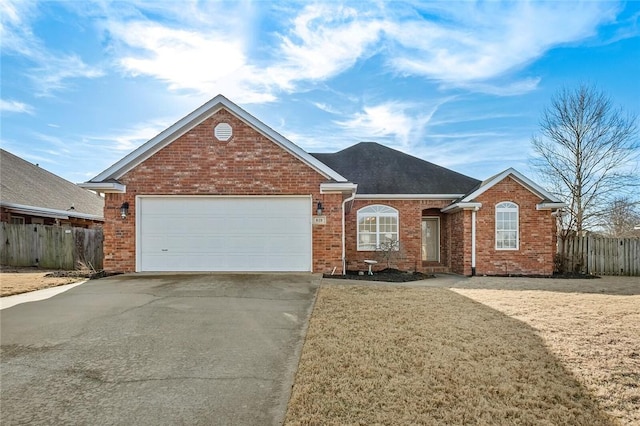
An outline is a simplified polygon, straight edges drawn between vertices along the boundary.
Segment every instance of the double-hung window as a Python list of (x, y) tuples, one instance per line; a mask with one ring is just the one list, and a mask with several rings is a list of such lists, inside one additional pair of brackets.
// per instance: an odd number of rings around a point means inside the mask
[(371, 205), (360, 209), (357, 213), (358, 226), (357, 229), (357, 250), (362, 251), (374, 251), (380, 248), (381, 244), (398, 243), (398, 211), (394, 208), (382, 205)]
[(496, 250), (518, 250), (519, 246), (519, 208), (515, 203), (509, 202), (501, 202), (496, 205), (495, 212), (495, 224), (496, 246)]

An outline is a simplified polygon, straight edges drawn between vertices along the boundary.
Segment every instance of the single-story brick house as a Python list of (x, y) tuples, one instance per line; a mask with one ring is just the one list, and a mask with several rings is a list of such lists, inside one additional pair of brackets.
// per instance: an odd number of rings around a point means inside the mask
[(509, 169), (483, 182), (375, 143), (361, 143), (333, 154), (309, 154), (223, 96), (219, 95), (194, 111), (82, 186), (105, 194), (104, 265), (108, 271), (300, 271), (341, 273), (346, 269), (365, 269), (364, 260), (374, 258), (376, 247), (388, 241), (399, 241), (404, 255), (397, 266), (403, 270), (446, 271), (462, 274), (552, 274), (556, 237), (554, 212), (565, 204), (515, 170)]

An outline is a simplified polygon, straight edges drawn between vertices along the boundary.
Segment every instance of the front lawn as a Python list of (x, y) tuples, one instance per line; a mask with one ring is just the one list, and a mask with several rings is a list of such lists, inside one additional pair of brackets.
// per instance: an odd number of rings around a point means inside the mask
[[(547, 291), (533, 291), (458, 289), (457, 292), (524, 322), (535, 328), (537, 334), (542, 337), (548, 348), (561, 360), (563, 364), (597, 399), (601, 407), (625, 425), (640, 425), (640, 292), (622, 291), (628, 294), (616, 294), (612, 291), (608, 294), (574, 293)], [(630, 282), (633, 278), (619, 278), (623, 282)], [(640, 282), (636, 286), (640, 291)]]
[(80, 281), (87, 278), (77, 277), (62, 276), (52, 277), (48, 276), (51, 272), (28, 268), (12, 268), (12, 269), (0, 271), (0, 297), (9, 296), (68, 284)]
[[(287, 413), (286, 424), (344, 425), (349, 424), (520, 425), (616, 425), (616, 420), (602, 409), (603, 405), (569, 370), (559, 354), (547, 345), (544, 334), (524, 322), (448, 289), (383, 286), (324, 285), (320, 290), (310, 323)], [(622, 421), (631, 420), (631, 413), (615, 413)], [(557, 308), (551, 314), (557, 317)]]

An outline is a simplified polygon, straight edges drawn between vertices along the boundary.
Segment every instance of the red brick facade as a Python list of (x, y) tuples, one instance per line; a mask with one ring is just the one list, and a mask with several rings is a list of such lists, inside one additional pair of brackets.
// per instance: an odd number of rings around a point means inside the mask
[[(326, 225), (313, 226), (313, 271), (318, 272), (331, 271), (335, 266), (341, 271), (341, 208), (342, 196), (338, 194), (320, 194), (320, 183), (327, 181), (325, 177), (231, 114), (223, 109), (189, 131), (121, 177), (119, 181), (126, 185), (126, 194), (106, 194), (105, 204), (104, 245), (104, 267), (108, 270), (135, 272), (135, 234), (136, 195), (310, 195), (313, 200), (322, 200), (327, 221)], [(213, 129), (219, 122), (227, 122), (233, 127), (233, 137), (224, 143), (214, 138)], [(129, 203), (129, 213), (126, 219), (120, 217), (120, 206), (125, 201)]]
[[(438, 216), (441, 220), (441, 231), (447, 220), (447, 216), (439, 212), (440, 209), (450, 204), (452, 200), (374, 200), (356, 199), (352, 208), (346, 216), (346, 251), (347, 269), (354, 270), (361, 270), (365, 269), (364, 259), (376, 259), (376, 253), (371, 251), (357, 251), (357, 213), (361, 208), (372, 205), (385, 205), (398, 210), (399, 220), (399, 238), (403, 256), (392, 266), (402, 270), (423, 271), (436, 265), (423, 264), (421, 256), (422, 237), (421, 232), (421, 221), (423, 216)], [(441, 253), (440, 264), (447, 265), (450, 251), (446, 243), (444, 232), (440, 231), (440, 238)], [(387, 265), (380, 264), (374, 269), (383, 269)]]
[[(484, 193), (475, 200), (483, 205), (476, 213), (476, 275), (551, 275), (553, 271), (553, 259), (556, 241), (555, 223), (550, 210), (537, 210), (536, 206), (543, 200), (508, 176)], [(439, 211), (454, 200), (367, 200), (357, 199), (346, 219), (347, 251), (347, 268), (351, 270), (366, 270), (364, 259), (379, 259), (379, 253), (357, 250), (357, 210), (370, 205), (384, 205), (397, 209), (399, 217), (399, 239), (403, 252), (403, 259), (396, 262), (393, 266), (403, 270), (432, 271), (448, 271), (465, 275), (472, 275), (472, 210), (460, 210), (446, 214)], [(519, 206), (519, 250), (496, 250), (495, 245), (495, 205), (504, 201), (511, 201)], [(422, 262), (421, 257), (421, 221), (423, 217), (440, 217), (440, 262)], [(380, 264), (374, 269), (383, 269), (387, 265)]]
[[(549, 275), (553, 274), (553, 257), (556, 250), (556, 223), (549, 210), (537, 210), (536, 205), (544, 201), (510, 177), (507, 177), (477, 198), (483, 204), (477, 215), (476, 259), (477, 263), (476, 274), (481, 275), (530, 275), (534, 274)], [(495, 205), (504, 201), (511, 201), (519, 206), (519, 250), (495, 250)]]
[[(105, 198), (104, 249), (104, 266), (106, 270), (129, 272), (136, 270), (136, 209), (137, 195), (202, 195), (257, 196), (297, 195), (308, 196), (313, 202), (322, 201), (326, 223), (312, 227), (312, 272), (342, 271), (342, 193), (320, 194), (320, 186), (329, 179), (224, 108), (209, 117), (128, 171), (118, 179), (126, 188), (126, 194), (108, 193)], [(553, 255), (555, 251), (555, 222), (549, 210), (537, 210), (536, 206), (543, 200), (509, 176), (472, 200), (483, 205), (476, 213), (476, 275), (547, 274), (553, 273)], [(442, 209), (450, 205), (454, 200), (371, 200), (357, 198), (345, 217), (346, 265), (349, 270), (365, 270), (364, 260), (378, 257), (372, 251), (357, 251), (357, 213), (360, 208), (375, 204), (388, 206), (398, 210), (399, 234), (403, 257), (391, 265), (403, 270), (430, 272), (450, 272), (472, 275), (472, 210), (461, 210), (442, 213)], [(519, 206), (519, 250), (495, 250), (495, 204), (510, 200)], [(439, 261), (422, 261), (422, 221), (424, 217), (438, 217), (440, 229), (440, 244)], [(226, 142), (218, 141), (213, 134), (214, 127), (221, 122), (230, 123), (234, 135)], [(120, 207), (125, 201), (129, 204), (129, 215), (123, 219), (120, 214)], [(377, 269), (386, 267), (385, 263), (379, 263)]]
[(448, 244), (451, 248), (451, 260), (449, 264), (450, 271), (459, 274), (468, 275), (472, 275), (472, 242), (471, 238), (472, 232), (472, 212), (467, 209), (448, 214), (447, 230), (446, 231), (448, 238)]

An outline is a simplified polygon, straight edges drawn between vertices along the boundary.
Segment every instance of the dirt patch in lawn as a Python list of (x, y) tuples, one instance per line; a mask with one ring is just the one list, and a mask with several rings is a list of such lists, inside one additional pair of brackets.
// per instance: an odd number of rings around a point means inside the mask
[(498, 311), (444, 288), (418, 288), (385, 286), (329, 285), (320, 289), (306, 338), (286, 418), (288, 425), (307, 424), (401, 424), (536, 425), (543, 424), (566, 425), (607, 425), (614, 424), (584, 387), (564, 367), (557, 357), (550, 352), (533, 328)]
[(56, 271), (49, 271), (35, 270), (31, 268), (18, 269), (16, 268), (4, 268), (0, 273), (0, 297), (2, 297), (29, 292), (46, 288), (59, 286), (85, 280), (83, 276), (54, 276), (48, 277), (47, 275)]
[[(640, 425), (640, 295), (625, 295), (564, 293), (548, 291), (456, 289), (458, 293), (498, 310), (531, 326), (568, 370), (572, 372), (597, 398), (603, 408), (625, 425)], [(621, 292), (629, 292), (631, 287), (617, 286)], [(626, 279), (618, 279), (621, 284)], [(614, 288), (610, 286), (608, 292)]]

